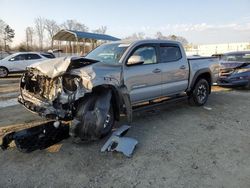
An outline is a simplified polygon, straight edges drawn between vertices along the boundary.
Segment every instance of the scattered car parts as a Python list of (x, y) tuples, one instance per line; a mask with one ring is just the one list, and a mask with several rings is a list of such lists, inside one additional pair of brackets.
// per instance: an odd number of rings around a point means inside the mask
[(133, 152), (135, 148), (138, 143), (138, 141), (133, 138), (127, 137), (122, 136), (125, 135), (131, 126), (125, 125), (123, 125), (112, 133), (111, 137), (109, 138), (101, 149), (101, 152), (109, 151), (113, 151), (122, 152), (125, 156), (130, 157), (131, 157)]
[(14, 141), (16, 146), (18, 150), (22, 152), (27, 153), (40, 149), (41, 150), (49, 147), (69, 137), (69, 126), (64, 124), (64, 123), (57, 121), (50, 121), (50, 122), (26, 129), (20, 131), (14, 132), (9, 133), (3, 137), (1, 147), (4, 150), (6, 150), (11, 142)]

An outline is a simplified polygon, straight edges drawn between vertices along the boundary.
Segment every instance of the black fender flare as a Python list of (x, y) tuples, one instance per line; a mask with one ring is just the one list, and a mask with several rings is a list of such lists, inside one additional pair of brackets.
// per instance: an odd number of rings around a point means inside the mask
[(127, 89), (126, 86), (117, 86), (106, 84), (105, 85), (101, 85), (95, 86), (92, 90), (93, 94), (94, 93), (98, 90), (103, 89), (110, 89), (112, 92), (112, 97), (111, 99), (114, 110), (115, 120), (119, 121), (121, 112), (122, 112), (123, 108), (123, 104), (125, 104), (126, 112), (129, 124), (132, 120), (132, 108), (129, 94)]
[(209, 93), (211, 92), (212, 80), (212, 73), (210, 69), (208, 68), (204, 68), (199, 70), (195, 73), (195, 74), (193, 78), (189, 88), (188, 91), (189, 92), (193, 90), (191, 89), (193, 89), (195, 85), (198, 80), (199, 77), (205, 74), (209, 74), (209, 82), (208, 82), (210, 89), (209, 88)]

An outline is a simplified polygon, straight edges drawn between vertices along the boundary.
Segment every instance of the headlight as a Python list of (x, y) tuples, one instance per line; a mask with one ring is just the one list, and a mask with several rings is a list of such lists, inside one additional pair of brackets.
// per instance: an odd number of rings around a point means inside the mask
[(250, 68), (242, 68), (244, 69), (239, 69), (235, 70), (235, 73), (239, 73), (250, 72)]

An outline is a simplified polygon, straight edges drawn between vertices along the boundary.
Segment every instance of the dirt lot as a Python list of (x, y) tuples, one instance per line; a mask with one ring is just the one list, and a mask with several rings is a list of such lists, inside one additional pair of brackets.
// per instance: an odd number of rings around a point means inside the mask
[[(100, 149), (105, 142), (106, 138), (98, 142), (76, 144), (70, 139), (64, 141), (48, 150), (36, 151), (30, 154), (23, 154), (12, 148), (6, 151), (0, 151), (0, 187), (191, 187), (212, 187), (221, 188), (250, 187), (250, 120), (249, 116), (250, 106), (250, 92), (243, 90), (228, 90), (215, 87), (205, 108), (189, 106), (186, 101), (161, 107), (155, 110), (137, 113), (134, 116), (133, 126), (127, 135), (137, 139), (139, 143), (132, 158), (127, 158), (118, 153), (100, 153)], [(18, 76), (0, 80), (0, 126), (13, 125), (41, 119), (27, 111), (13, 100), (18, 93)], [(7, 99), (9, 104), (4, 103)]]

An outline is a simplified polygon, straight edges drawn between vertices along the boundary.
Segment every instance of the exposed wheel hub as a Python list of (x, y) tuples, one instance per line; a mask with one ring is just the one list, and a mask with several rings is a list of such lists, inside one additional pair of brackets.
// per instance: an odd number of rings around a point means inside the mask
[(107, 114), (107, 115), (106, 119), (104, 123), (104, 128), (105, 128), (109, 125), (110, 121), (110, 116), (111, 118), (110, 114)]

